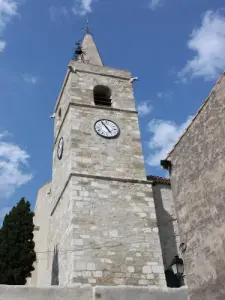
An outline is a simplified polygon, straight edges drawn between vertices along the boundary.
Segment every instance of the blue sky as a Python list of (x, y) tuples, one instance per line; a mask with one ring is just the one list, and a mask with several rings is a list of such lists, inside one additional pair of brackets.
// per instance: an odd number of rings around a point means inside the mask
[(34, 206), (38, 188), (51, 178), (53, 131), (53, 122), (49, 117), (52, 113), (66, 70), (68, 63), (72, 56), (75, 42), (83, 37), (82, 29), (85, 23), (85, 17), (88, 16), (92, 31), (105, 65), (117, 68), (130, 70), (134, 76), (138, 76), (140, 80), (135, 83), (135, 98), (139, 116), (145, 160), (146, 173), (156, 175), (166, 175), (159, 165), (160, 159), (164, 157), (179, 137), (210, 91), (215, 82), (225, 68), (225, 18), (224, 1), (220, 0), (132, 0), (50, 0), (46, 1), (24, 0), (0, 0), (0, 170), (0, 219), (4, 216), (5, 212), (24, 195)]

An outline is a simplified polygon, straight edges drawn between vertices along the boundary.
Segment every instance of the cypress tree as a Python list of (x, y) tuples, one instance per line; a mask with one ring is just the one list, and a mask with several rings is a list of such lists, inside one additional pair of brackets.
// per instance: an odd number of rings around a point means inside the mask
[(33, 234), (34, 226), (33, 221), (34, 213), (30, 209), (30, 203), (23, 198), (13, 207), (11, 211), (6, 215), (4, 219), (2, 228), (0, 230), (0, 284), (15, 285), (25, 285), (27, 278), (31, 276), (31, 273), (34, 269), (33, 265), (36, 260), (36, 255), (34, 249), (35, 244), (33, 240)]

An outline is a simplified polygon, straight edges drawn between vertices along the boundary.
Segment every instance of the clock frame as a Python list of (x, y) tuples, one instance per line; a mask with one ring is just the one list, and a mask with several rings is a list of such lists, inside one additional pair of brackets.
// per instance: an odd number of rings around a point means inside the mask
[(110, 120), (106, 119), (100, 119), (96, 121), (94, 125), (95, 132), (100, 136), (104, 138), (109, 139), (117, 138), (120, 134), (120, 129), (118, 125), (114, 122)]
[(57, 152), (57, 156), (59, 160), (61, 160), (63, 155), (64, 145), (64, 141), (63, 137), (61, 137), (58, 143)]

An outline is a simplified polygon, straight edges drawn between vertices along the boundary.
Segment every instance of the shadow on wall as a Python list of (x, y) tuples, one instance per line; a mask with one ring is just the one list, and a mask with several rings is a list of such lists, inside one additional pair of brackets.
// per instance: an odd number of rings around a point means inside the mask
[(184, 285), (184, 284), (182, 280), (183, 279), (180, 279), (174, 274), (172, 270), (168, 269), (165, 272), (166, 281), (167, 283), (167, 287), (174, 288), (179, 288)]
[(57, 244), (54, 248), (54, 251), (52, 265), (51, 280), (51, 284), (52, 286), (55, 285), (59, 285), (59, 266), (58, 247)]
[(174, 221), (176, 221), (173, 216), (174, 208), (172, 194), (171, 190), (169, 186), (162, 185), (158, 185), (158, 184), (153, 186), (154, 199), (156, 211), (157, 220), (157, 224), (159, 229), (159, 233), (161, 248), (162, 250), (163, 262), (165, 270), (165, 274), (168, 287), (177, 288), (182, 286), (182, 283), (173, 272), (170, 266), (172, 260), (178, 253), (177, 241), (175, 232), (174, 227)]

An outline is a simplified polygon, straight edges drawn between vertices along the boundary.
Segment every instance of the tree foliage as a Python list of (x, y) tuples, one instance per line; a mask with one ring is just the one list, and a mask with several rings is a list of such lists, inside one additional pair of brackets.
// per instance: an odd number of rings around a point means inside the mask
[(27, 278), (31, 276), (31, 273), (34, 269), (33, 265), (36, 260), (36, 255), (34, 249), (33, 233), (34, 227), (33, 221), (34, 213), (30, 209), (30, 203), (23, 198), (22, 198), (14, 208), (6, 215), (4, 219), (2, 228), (0, 230), (0, 284), (17, 285), (25, 285)]

